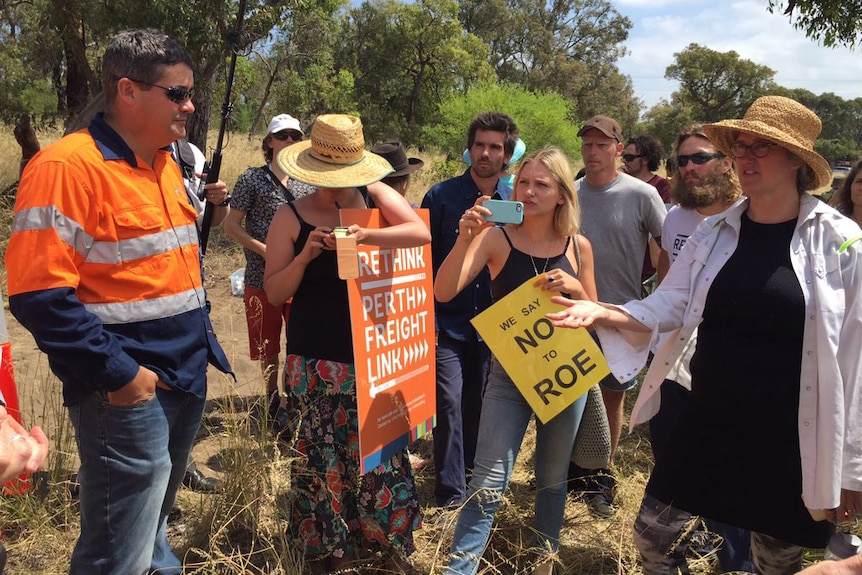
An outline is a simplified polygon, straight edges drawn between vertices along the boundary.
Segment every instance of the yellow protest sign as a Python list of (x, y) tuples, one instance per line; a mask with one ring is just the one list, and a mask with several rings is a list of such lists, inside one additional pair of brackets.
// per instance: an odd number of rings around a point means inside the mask
[(530, 405), (541, 422), (546, 423), (558, 414), (610, 373), (605, 358), (586, 329), (555, 328), (544, 314), (558, 310), (562, 307), (551, 302), (552, 293), (533, 286), (536, 278), (532, 278), (474, 318), (471, 322)]

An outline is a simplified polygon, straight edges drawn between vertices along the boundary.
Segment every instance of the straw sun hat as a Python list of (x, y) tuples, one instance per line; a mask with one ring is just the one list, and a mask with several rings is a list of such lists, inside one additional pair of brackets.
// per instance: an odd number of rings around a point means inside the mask
[(726, 120), (704, 126), (704, 130), (713, 145), (728, 157), (732, 157), (730, 150), (738, 133), (742, 132), (773, 142), (793, 153), (812, 169), (815, 181), (811, 185), (813, 189), (831, 184), (832, 172), (829, 164), (824, 158), (814, 151), (814, 143), (821, 131), (821, 122), (817, 115), (803, 105), (789, 98), (778, 96), (764, 96), (754, 101), (742, 119)]
[(277, 157), (278, 166), (297, 181), (324, 188), (340, 188), (364, 186), (378, 181), (393, 171), (391, 165), (382, 157), (366, 151), (361, 122), (356, 116), (333, 114), (318, 116), (311, 130), (310, 139), (296, 143), (282, 150)]

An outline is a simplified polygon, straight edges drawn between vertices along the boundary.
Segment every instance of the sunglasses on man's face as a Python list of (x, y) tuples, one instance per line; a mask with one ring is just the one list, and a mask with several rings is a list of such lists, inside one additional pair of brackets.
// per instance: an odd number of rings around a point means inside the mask
[(643, 155), (641, 154), (623, 154), (622, 157), (625, 162), (631, 162), (637, 158), (643, 157)]
[(286, 130), (278, 132), (272, 134), (272, 137), (280, 141), (285, 141), (289, 138), (295, 141), (300, 141), (302, 138), (302, 133), (298, 131), (292, 130)]
[(195, 92), (195, 88), (187, 88), (183, 86), (176, 86), (168, 87), (143, 81), (133, 79), (129, 79), (136, 83), (158, 88), (164, 90), (166, 95), (169, 100), (177, 104), (181, 104), (188, 100), (193, 98)]
[(690, 161), (697, 165), (702, 165), (712, 160), (724, 157), (722, 153), (718, 152), (713, 153), (700, 152), (690, 155), (677, 155), (677, 163), (679, 167), (685, 167), (688, 163)]

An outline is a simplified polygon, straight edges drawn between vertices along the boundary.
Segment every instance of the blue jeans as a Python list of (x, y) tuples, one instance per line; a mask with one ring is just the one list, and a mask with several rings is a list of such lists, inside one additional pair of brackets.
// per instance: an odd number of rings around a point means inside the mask
[(127, 407), (110, 406), (103, 391), (95, 391), (68, 409), (75, 434), (81, 463), (79, 468), (81, 533), (71, 558), (70, 575), (143, 575), (158, 570), (159, 575), (178, 575), (182, 573), (182, 562), (172, 551), (166, 537), (167, 516), (174, 502), (203, 413), (205, 400), (184, 392), (157, 389), (154, 397), (145, 403)]
[(486, 344), (476, 339), (465, 341), (455, 339), (440, 331), (438, 338), (436, 364), (436, 389), (437, 423), (433, 433), (433, 446), (435, 470), (435, 497), (437, 505), (459, 504), (466, 498), (466, 472), (473, 467), (479, 426), (483, 392), (488, 375), (490, 352)]
[[(468, 499), (460, 513), (454, 534), (447, 575), (475, 575), (479, 566), (479, 561), (488, 542), (496, 510), (507, 487), (528, 423), (534, 412), (495, 358), (492, 362), (490, 375), (484, 396), (474, 471), (468, 490)], [(585, 394), (545, 425), (536, 420), (535, 478), (536, 482), (535, 522), (538, 546), (543, 554), (558, 550), (560, 532), (564, 516), (567, 490), (567, 472), (574, 442), (586, 401)]]

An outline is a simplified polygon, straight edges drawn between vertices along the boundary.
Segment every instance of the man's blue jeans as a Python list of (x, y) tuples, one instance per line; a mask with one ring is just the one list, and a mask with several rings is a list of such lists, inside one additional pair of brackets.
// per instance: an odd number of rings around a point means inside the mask
[(435, 497), (437, 505), (460, 504), (466, 496), (466, 470), (473, 467), (482, 403), (482, 397), (488, 374), (490, 354), (487, 344), (475, 338), (469, 341), (463, 341), (452, 338), (441, 331), (438, 336), (436, 363), (436, 388), (437, 424), (433, 432), (433, 444), (435, 471)]
[[(498, 362), (494, 358), (484, 397), (474, 471), (468, 490), (468, 499), (460, 513), (454, 534), (447, 575), (474, 575), (489, 538), (497, 508), (506, 489), (529, 421), (533, 414), (532, 409)], [(535, 522), (539, 552), (547, 554), (558, 549), (560, 532), (564, 516), (567, 492), (567, 474), (573, 446), (586, 401), (585, 394), (546, 424), (536, 421), (535, 477), (536, 485)]]
[(184, 392), (157, 389), (154, 397), (145, 403), (127, 407), (110, 406), (103, 391), (95, 391), (68, 410), (75, 432), (81, 464), (79, 469), (81, 534), (72, 555), (70, 575), (142, 575), (158, 570), (159, 575), (178, 575), (182, 573), (182, 563), (169, 546), (166, 536), (167, 516), (174, 502), (202, 416), (205, 400)]

